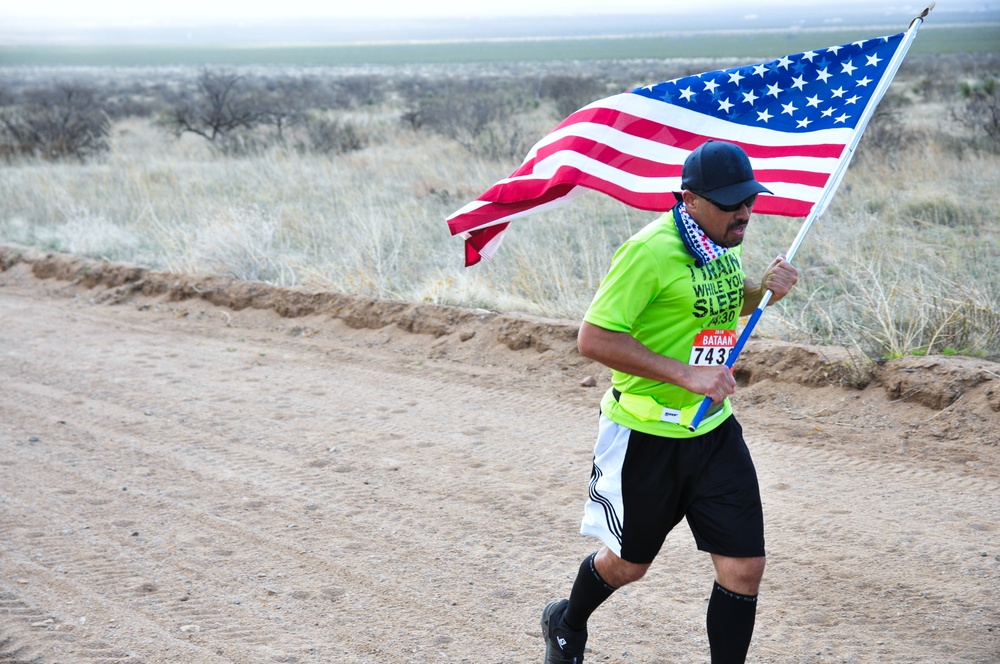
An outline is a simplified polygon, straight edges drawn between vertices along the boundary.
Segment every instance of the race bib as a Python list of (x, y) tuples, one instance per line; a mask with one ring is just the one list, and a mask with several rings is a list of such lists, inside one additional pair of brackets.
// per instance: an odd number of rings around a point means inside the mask
[(737, 341), (736, 331), (732, 330), (710, 330), (702, 331), (696, 335), (692, 349), (689, 364), (696, 366), (720, 366), (726, 363)]

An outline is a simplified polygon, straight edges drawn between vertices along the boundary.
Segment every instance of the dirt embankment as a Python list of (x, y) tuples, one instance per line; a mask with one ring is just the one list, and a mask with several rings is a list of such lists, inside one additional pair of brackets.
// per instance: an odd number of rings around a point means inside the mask
[[(140, 297), (174, 303), (201, 301), (233, 311), (249, 309), (272, 312), (286, 320), (327, 317), (356, 330), (392, 330), (397, 341), (401, 332), (422, 335), (400, 343), (429, 346), (431, 356), (476, 364), (499, 364), (494, 348), (500, 345), (506, 352), (502, 360), (525, 368), (557, 358), (560, 366), (603, 371), (574, 353), (578, 322), (514, 315), (431, 304), (374, 299), (333, 292), (274, 286), (217, 276), (183, 276), (127, 265), (90, 261), (64, 254), (43, 254), (22, 248), (0, 246), (0, 271), (23, 263), (35, 278), (56, 280), (81, 288), (95, 304), (120, 304)], [(934, 440), (977, 437), (994, 445), (1000, 443), (1000, 363), (959, 356), (906, 357), (876, 364), (845, 348), (794, 344), (766, 339), (751, 339), (737, 364), (735, 374), (742, 387), (764, 382), (790, 385), (794, 394), (808, 394), (796, 388), (847, 388), (858, 391), (854, 396), (871, 405), (866, 397), (876, 392), (887, 400), (873, 411), (856, 408), (840, 411), (824, 398), (810, 399), (823, 407), (818, 411), (802, 405), (803, 416), (833, 418), (858, 428), (894, 419), (912, 435), (928, 436)]]

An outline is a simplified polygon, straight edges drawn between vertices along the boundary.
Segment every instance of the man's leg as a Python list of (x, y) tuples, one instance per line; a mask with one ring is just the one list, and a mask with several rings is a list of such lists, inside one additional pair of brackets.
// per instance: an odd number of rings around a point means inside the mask
[(650, 566), (631, 563), (623, 560), (605, 547), (583, 560), (568, 599), (550, 603), (543, 614), (542, 630), (547, 633), (547, 662), (574, 662), (581, 661), (587, 638), (587, 622), (591, 614), (621, 586), (641, 578)]
[(597, 572), (608, 584), (616, 589), (640, 579), (645, 575), (651, 565), (628, 562), (613, 553), (607, 546), (597, 552), (594, 562)]
[(584, 560), (579, 570), (569, 598), (569, 603), (564, 618), (566, 625), (572, 629), (583, 630), (591, 614), (601, 604), (618, 588), (642, 578), (650, 566), (631, 563), (620, 558), (606, 547), (602, 547), (599, 551)]
[(739, 424), (735, 418), (731, 418), (705, 436), (712, 439), (713, 449), (710, 459), (698, 477), (697, 498), (687, 510), (687, 520), (700, 549), (711, 553), (716, 572), (716, 582), (710, 598), (707, 617), (708, 636), (713, 664), (742, 664), (745, 660), (753, 632), (756, 615), (757, 595), (765, 564), (765, 547), (763, 513), (757, 476)]
[(765, 557), (735, 558), (712, 554), (712, 559), (716, 569), (716, 581), (710, 599), (707, 616), (707, 625), (712, 664), (742, 664), (745, 660), (754, 628), (758, 591), (765, 565)]
[[(542, 612), (542, 629), (546, 644), (546, 664), (578, 664), (582, 659), (587, 622), (592, 613), (618, 588), (643, 577), (670, 530), (683, 518), (686, 500), (681, 489), (689, 475), (691, 448), (686, 439), (682, 444), (677, 441), (628, 429), (601, 415), (588, 499), (585, 505), (581, 534), (593, 537), (605, 543), (601, 550), (585, 559), (580, 567), (568, 600), (551, 601)], [(621, 556), (650, 562), (632, 564)], [(623, 528), (627, 520), (628, 532)]]

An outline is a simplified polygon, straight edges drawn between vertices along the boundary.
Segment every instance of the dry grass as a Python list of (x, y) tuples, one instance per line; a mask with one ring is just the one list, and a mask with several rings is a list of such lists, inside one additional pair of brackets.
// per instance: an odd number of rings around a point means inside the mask
[[(856, 346), (873, 356), (890, 357), (916, 353), (954, 352), (991, 357), (1000, 357), (1000, 230), (995, 222), (1000, 176), (996, 154), (987, 153), (956, 155), (932, 141), (916, 141), (890, 162), (871, 154), (852, 166), (831, 208), (814, 228), (797, 259), (805, 278), (796, 293), (779, 304), (780, 315), (771, 317), (763, 329), (783, 338)], [(778, 247), (770, 240), (779, 233), (764, 233), (773, 252)]]
[[(146, 120), (131, 119), (115, 123), (110, 154), (84, 164), (23, 161), (0, 166), (0, 240), (115, 261), (132, 262), (182, 273), (215, 273), (285, 285), (299, 285), (376, 296), (572, 318), (581, 317), (618, 244), (654, 217), (593, 193), (582, 196), (574, 205), (516, 223), (495, 262), (463, 269), (461, 241), (449, 235), (444, 218), (512, 170), (517, 160), (500, 162), (471, 156), (455, 142), (405, 128), (390, 105), (352, 113), (372, 141), (362, 152), (323, 157), (280, 148), (240, 158), (219, 156), (193, 137), (172, 141)], [(873, 357), (944, 351), (1000, 358), (1000, 233), (995, 220), (1000, 204), (1000, 165), (996, 151), (969, 149), (942, 111), (912, 108), (908, 140), (888, 153), (873, 149), (858, 156), (827, 214), (817, 223), (796, 259), (804, 278), (794, 293), (761, 319), (760, 334), (791, 340), (852, 346)], [(746, 249), (747, 271), (753, 276), (790, 244), (801, 220), (756, 216)], [(539, 137), (556, 123), (537, 113), (530, 124)]]

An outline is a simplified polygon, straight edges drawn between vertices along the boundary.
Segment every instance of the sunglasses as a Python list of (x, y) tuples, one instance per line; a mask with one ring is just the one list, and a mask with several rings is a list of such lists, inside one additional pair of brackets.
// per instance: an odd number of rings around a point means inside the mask
[(703, 198), (722, 211), (727, 212), (734, 212), (740, 210), (745, 205), (748, 209), (752, 208), (758, 195), (754, 194), (742, 201), (736, 204), (725, 205), (715, 201), (703, 195), (698, 194)]

